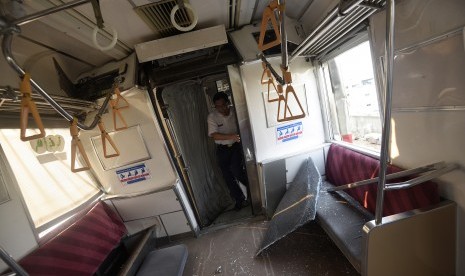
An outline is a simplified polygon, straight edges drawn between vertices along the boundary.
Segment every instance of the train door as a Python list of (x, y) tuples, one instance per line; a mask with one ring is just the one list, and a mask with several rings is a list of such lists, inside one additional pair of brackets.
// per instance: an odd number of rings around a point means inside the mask
[[(174, 158), (177, 162), (177, 166), (183, 178), (192, 203), (197, 214), (201, 226), (218, 225), (228, 224), (237, 220), (252, 217), (252, 209), (250, 205), (239, 210), (234, 210), (235, 203), (230, 194), (219, 167), (216, 155), (216, 146), (212, 138), (208, 137), (207, 122), (207, 116), (213, 109), (212, 97), (219, 91), (224, 92), (230, 97), (230, 103), (234, 102), (227, 73), (204, 77), (200, 80), (190, 80), (157, 88), (157, 103), (163, 118), (163, 124), (173, 147)], [(240, 183), (241, 189), (245, 196), (250, 195), (248, 188)], [(254, 187), (259, 185), (254, 181), (249, 181)]]

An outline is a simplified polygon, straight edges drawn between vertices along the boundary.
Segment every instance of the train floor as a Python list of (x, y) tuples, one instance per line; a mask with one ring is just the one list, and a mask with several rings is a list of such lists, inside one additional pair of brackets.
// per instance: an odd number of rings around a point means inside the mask
[(330, 276), (349, 275), (359, 275), (331, 240), (319, 226), (313, 222), (308, 223), (269, 247), (260, 256), (254, 257), (267, 230), (268, 221), (250, 221), (207, 232), (196, 238), (187, 238), (175, 241), (170, 244), (186, 244), (189, 254), (183, 276), (202, 276), (251, 275), (269, 275), (273, 276), (290, 275), (326, 275)]

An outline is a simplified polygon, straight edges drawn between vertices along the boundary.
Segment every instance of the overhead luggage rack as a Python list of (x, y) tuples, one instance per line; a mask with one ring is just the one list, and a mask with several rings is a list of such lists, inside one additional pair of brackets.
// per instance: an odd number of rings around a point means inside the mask
[(299, 56), (306, 56), (315, 57), (320, 55), (329, 49), (338, 44), (338, 41), (342, 39), (366, 20), (371, 15), (384, 7), (387, 1), (383, 0), (354, 0), (350, 1), (341, 0), (338, 6), (335, 7), (314, 29), (307, 37), (290, 55), (290, 62)]
[[(65, 97), (57, 96), (54, 95), (53, 97), (58, 104), (67, 109), (67, 111), (76, 116), (82, 113), (87, 113), (93, 111), (98, 110), (99, 106), (95, 102), (87, 101)], [(21, 111), (20, 100), (20, 96), (21, 94), (18, 88), (14, 88), (6, 86), (0, 86), (0, 111), (7, 112), (15, 113)], [(33, 92), (31, 96), (35, 103), (39, 112), (42, 114), (53, 115), (57, 114), (54, 108), (36, 92)]]

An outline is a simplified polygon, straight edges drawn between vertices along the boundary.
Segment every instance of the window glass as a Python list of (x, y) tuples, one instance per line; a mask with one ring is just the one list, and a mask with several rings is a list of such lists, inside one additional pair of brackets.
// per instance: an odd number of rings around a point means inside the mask
[(86, 172), (72, 173), (70, 169), (71, 159), (71, 138), (67, 128), (55, 129), (46, 129), (48, 140), (36, 140), (32, 142), (24, 142), (20, 140), (20, 129), (0, 129), (0, 142), (17, 181), (35, 227), (38, 228), (63, 215), (95, 196), (100, 191), (96, 187), (96, 181)]
[(370, 46), (368, 40), (346, 51), (323, 64), (325, 80), (325, 84), (328, 97), (328, 113), (330, 117), (330, 126), (332, 134), (332, 139), (342, 141), (373, 150), (379, 151), (381, 138), (381, 124), (378, 100), (372, 65)]

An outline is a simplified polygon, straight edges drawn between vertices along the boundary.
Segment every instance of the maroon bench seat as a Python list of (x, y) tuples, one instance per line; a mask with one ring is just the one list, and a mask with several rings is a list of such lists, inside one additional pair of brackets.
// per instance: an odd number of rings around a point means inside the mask
[[(332, 184), (338, 186), (373, 178), (378, 176), (379, 170), (379, 161), (376, 159), (332, 143), (329, 150), (326, 165), (326, 180)], [(383, 210), (383, 216), (391, 215), (436, 204), (440, 201), (437, 184), (433, 182), (426, 182), (421, 184), (407, 189), (386, 191), (385, 194)], [(347, 193), (356, 200), (371, 213), (374, 214), (376, 206), (377, 184), (368, 185), (346, 190)], [(393, 165), (388, 165), (387, 174), (398, 172), (403, 170)]]
[(103, 202), (99, 202), (69, 227), (25, 257), (18, 264), (30, 275), (98, 275), (182, 275), (188, 254), (187, 247), (180, 245), (154, 250), (155, 244), (155, 226), (129, 236), (124, 224), (118, 215)]
[(76, 222), (58, 235), (19, 261), (19, 264), (31, 275), (93, 275), (99, 268), (101, 264), (107, 257), (120, 243), (121, 238), (127, 234), (126, 229), (120, 218), (107, 206), (103, 203), (99, 202), (86, 214)]
[[(369, 221), (374, 219), (377, 189), (376, 184), (367, 185), (348, 190), (329, 193), (323, 191), (328, 188), (347, 184), (376, 177), (379, 170), (379, 160), (334, 144), (329, 149), (326, 165), (326, 182), (324, 182), (319, 196), (316, 219), (357, 271), (361, 272), (361, 261), (364, 256), (362, 245), (363, 226)], [(387, 216), (418, 208), (430, 206), (439, 202), (438, 186), (433, 182), (429, 182), (408, 189), (391, 191), (386, 191), (383, 212), (383, 216)], [(402, 169), (393, 166), (388, 166), (388, 173), (398, 172)]]

